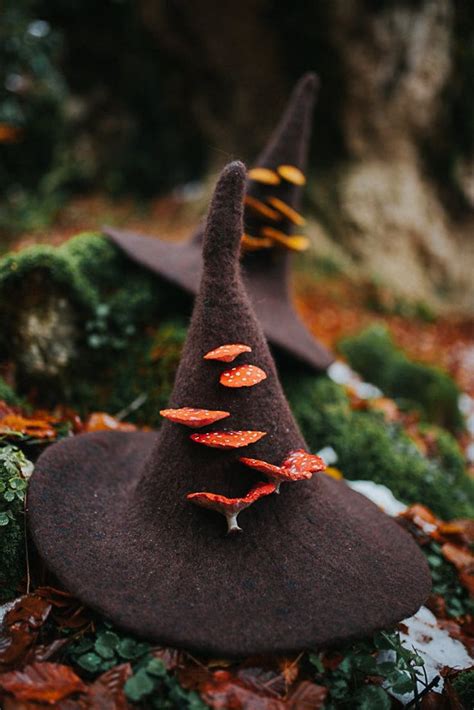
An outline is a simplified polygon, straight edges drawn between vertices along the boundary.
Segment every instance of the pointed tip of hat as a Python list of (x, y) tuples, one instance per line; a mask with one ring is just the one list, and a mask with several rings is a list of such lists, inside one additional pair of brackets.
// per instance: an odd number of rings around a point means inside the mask
[(234, 268), (240, 248), (240, 243), (243, 230), (243, 203), (246, 179), (246, 167), (241, 161), (233, 161), (225, 166), (218, 179), (208, 214), (205, 230), (203, 250), (204, 263), (208, 266), (216, 265), (219, 269), (224, 268), (229, 264)]
[(257, 166), (274, 169), (280, 164), (289, 164), (297, 167), (304, 171), (306, 166), (311, 129), (313, 109), (320, 80), (314, 72), (307, 72), (299, 79), (292, 92), (280, 121), (256, 162)]
[(305, 92), (303, 93), (311, 94), (315, 93), (319, 88), (320, 83), (318, 75), (312, 71), (308, 71), (300, 78), (295, 87), (295, 92), (299, 90)]

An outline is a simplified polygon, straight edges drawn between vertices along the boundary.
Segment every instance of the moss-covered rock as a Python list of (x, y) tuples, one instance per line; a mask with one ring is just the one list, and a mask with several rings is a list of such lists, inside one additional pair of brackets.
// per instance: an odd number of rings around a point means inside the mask
[[(189, 310), (189, 299), (145, 270), (132, 263), (103, 235), (86, 233), (77, 236), (59, 247), (36, 246), (5, 256), (0, 262), (0, 317), (4, 326), (0, 335), (0, 358), (14, 360), (17, 366), (19, 391), (26, 392), (33, 384), (38, 391), (48, 393), (47, 403), (54, 403), (54, 392), (65, 391), (66, 398), (75, 387), (75, 379), (82, 377), (90, 363), (99, 368), (106, 367), (111, 355), (127, 347), (140, 328), (159, 323), (162, 314), (185, 313)], [(52, 379), (58, 383), (56, 388), (50, 386)]]
[(366, 379), (380, 387), (384, 393), (396, 399), (402, 407), (418, 410), (425, 419), (454, 430), (462, 430), (463, 422), (458, 405), (459, 389), (450, 376), (439, 368), (412, 361), (394, 343), (388, 330), (384, 326), (374, 325), (356, 336), (343, 339), (338, 346), (352, 367)]
[(468, 517), (474, 514), (474, 482), (466, 475), (462, 455), (454, 439), (446, 432), (439, 434), (435, 453), (428, 459), (397, 424), (387, 423), (379, 413), (351, 410), (348, 399), (343, 388), (325, 377), (307, 376), (287, 378), (285, 386), (293, 411), (311, 449), (316, 451), (325, 446), (332, 446), (338, 454), (338, 465), (348, 479), (368, 479), (388, 486), (396, 497), (407, 503), (423, 502), (442, 518)]

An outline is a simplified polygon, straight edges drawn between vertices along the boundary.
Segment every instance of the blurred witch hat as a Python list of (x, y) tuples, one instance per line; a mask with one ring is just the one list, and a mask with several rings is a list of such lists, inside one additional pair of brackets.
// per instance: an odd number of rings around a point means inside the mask
[[(29, 527), (42, 558), (68, 590), (126, 630), (158, 642), (222, 656), (238, 657), (256, 653), (287, 652), (331, 644), (387, 627), (414, 613), (428, 594), (431, 582), (425, 558), (412, 538), (376, 506), (345, 484), (321, 473), (324, 463), (309, 452), (286, 402), (269, 349), (242, 282), (239, 263), (245, 171), (242, 163), (232, 163), (223, 171), (214, 194), (203, 243), (203, 275), (170, 403), (160, 432), (98, 432), (65, 439), (42, 453), (31, 480), (28, 499)], [(225, 522), (216, 512), (225, 515), (230, 533), (244, 528), (239, 534), (225, 534)]]
[[(294, 89), (284, 113), (265, 148), (248, 174), (243, 243), (243, 278), (256, 313), (271, 344), (317, 370), (325, 370), (334, 359), (332, 354), (310, 333), (293, 308), (289, 281), (292, 252), (304, 250), (309, 243), (305, 236), (293, 234), (294, 230), (301, 232), (304, 220), (299, 211), (309, 148), (313, 110), (318, 83), (316, 75), (309, 73), (301, 78)], [(176, 244), (105, 226), (104, 233), (132, 259), (190, 293), (197, 294), (202, 270), (202, 256), (201, 247), (204, 226), (200, 226), (189, 241)]]

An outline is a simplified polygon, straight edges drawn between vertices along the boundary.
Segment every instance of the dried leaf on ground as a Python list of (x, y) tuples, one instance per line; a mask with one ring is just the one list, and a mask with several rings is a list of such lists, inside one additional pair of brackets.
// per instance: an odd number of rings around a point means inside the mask
[(0, 675), (0, 688), (9, 693), (19, 700), (32, 701), (53, 704), (69, 696), (86, 690), (86, 686), (70, 667), (63, 665), (51, 663), (34, 663), (19, 671), (13, 671)]
[(14, 432), (38, 439), (54, 439), (56, 436), (56, 430), (53, 425), (59, 422), (57, 419), (48, 415), (44, 415), (41, 419), (39, 416), (30, 418), (16, 414), (8, 414), (0, 420), (0, 434), (8, 435), (9, 433)]
[(36, 595), (26, 595), (19, 599), (6, 615), (2, 625), (2, 629), (0, 633), (0, 670), (6, 670), (15, 666), (24, 660), (30, 648), (36, 641), (38, 632), (48, 617), (52, 607), (49, 602)]
[(35, 591), (35, 595), (39, 596), (48, 602), (52, 606), (52, 610), (51, 614), (59, 628), (65, 628), (78, 630), (87, 626), (91, 621), (91, 613), (83, 604), (67, 591), (48, 586), (38, 587)]

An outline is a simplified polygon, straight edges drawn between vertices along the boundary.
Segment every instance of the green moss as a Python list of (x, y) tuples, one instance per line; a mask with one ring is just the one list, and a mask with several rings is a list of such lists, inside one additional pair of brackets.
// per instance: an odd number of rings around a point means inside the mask
[(24, 476), (26, 472), (31, 472), (31, 464), (17, 447), (3, 444), (0, 448), (0, 601), (3, 601), (15, 595), (17, 587), (24, 575), (25, 569), (24, 508), (25, 493), (27, 484)]
[(4, 379), (0, 377), (0, 401), (4, 401), (9, 405), (19, 405), (21, 402), (21, 400), (16, 394), (10, 386), (6, 383)]
[(434, 541), (430, 541), (427, 545), (423, 545), (422, 549), (427, 559), (429, 565), (432, 578), (432, 594), (442, 596), (445, 601), (447, 614), (454, 618), (474, 613), (474, 600), (470, 599), (468, 591), (459, 581), (459, 575), (455, 567), (445, 559), (440, 545)]
[(367, 380), (380, 387), (384, 393), (396, 399), (402, 407), (419, 410), (422, 416), (427, 420), (455, 430), (460, 430), (463, 426), (463, 419), (458, 407), (459, 389), (450, 376), (441, 369), (412, 361), (395, 345), (387, 329), (379, 324), (369, 328), (358, 335), (343, 339), (339, 345), (341, 352), (348, 360), (351, 366)]
[(474, 707), (474, 670), (468, 670), (458, 674), (452, 682), (452, 684), (465, 708)]
[(398, 424), (386, 423), (380, 413), (352, 411), (344, 389), (327, 378), (307, 375), (285, 380), (285, 388), (294, 413), (311, 450), (316, 451), (325, 446), (332, 446), (338, 454), (338, 465), (347, 479), (367, 479), (388, 486), (396, 497), (407, 503), (423, 502), (442, 518), (469, 517), (474, 514), (474, 483), (465, 473), (461, 454), (453, 438), (446, 433), (439, 433), (437, 452), (430, 458), (425, 457)]
[(18, 284), (27, 282), (32, 272), (43, 272), (47, 280), (66, 288), (71, 297), (80, 304), (90, 307), (97, 302), (98, 296), (96, 289), (92, 286), (77, 267), (73, 260), (67, 258), (67, 254), (59, 248), (46, 245), (35, 245), (17, 253), (11, 253), (4, 256), (0, 262), (0, 292), (3, 302), (3, 296), (10, 289), (16, 288)]
[[(14, 360), (17, 365), (19, 391), (28, 391), (34, 385), (44, 404), (51, 405), (57, 402), (71, 399), (86, 377), (94, 383), (96, 371), (110, 370), (110, 364), (120, 350), (134, 350), (135, 339), (150, 326), (157, 325), (165, 312), (167, 318), (189, 312), (191, 299), (146, 270), (133, 263), (105, 237), (99, 234), (85, 233), (75, 237), (59, 247), (38, 246), (4, 257), (0, 262), (0, 316), (4, 325), (0, 334), (0, 357)], [(55, 379), (57, 387), (50, 387)], [(147, 334), (141, 340), (147, 341)]]
[(146, 397), (138, 409), (127, 415), (127, 420), (156, 427), (162, 423), (159, 412), (168, 402), (186, 333), (185, 320), (166, 320), (154, 331), (147, 331), (128, 341), (126, 347), (112, 353), (104, 349), (90, 355), (87, 369), (83, 368), (80, 377), (75, 378), (66, 402), (83, 413), (95, 410), (101, 410), (116, 413), (128, 408), (130, 404), (141, 398)]
[(0, 602), (4, 602), (17, 596), (17, 588), (25, 574), (25, 559), (24, 552), (25, 548), (24, 533), (23, 527), (17, 522), (12, 522), (5, 528), (0, 529)]

